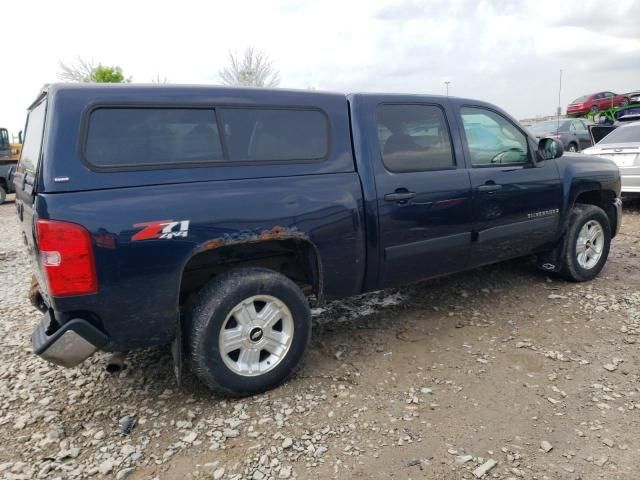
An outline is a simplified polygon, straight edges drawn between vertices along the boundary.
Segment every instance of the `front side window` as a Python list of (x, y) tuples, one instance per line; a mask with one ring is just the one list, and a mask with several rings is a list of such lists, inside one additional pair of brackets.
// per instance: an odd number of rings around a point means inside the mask
[(383, 104), (377, 108), (377, 125), (378, 141), (384, 165), (391, 172), (411, 172), (450, 169), (455, 168), (455, 164), (448, 127), (442, 110), (437, 106), (402, 104)]
[(98, 108), (91, 113), (88, 129), (85, 154), (88, 161), (95, 166), (104, 168), (144, 166), (149, 165), (202, 163), (224, 159), (214, 109), (176, 108)]
[(19, 164), (17, 168), (17, 172), (34, 174), (36, 170), (39, 161), (41, 150), (44, 129), (46, 106), (46, 101), (42, 101), (30, 111), (28, 115), (25, 133), (25, 137)]
[(529, 163), (528, 148), (528, 142), (526, 136), (509, 121), (493, 111), (477, 107), (462, 107), (461, 113), (468, 149), (473, 167), (500, 166), (505, 164), (520, 165)]

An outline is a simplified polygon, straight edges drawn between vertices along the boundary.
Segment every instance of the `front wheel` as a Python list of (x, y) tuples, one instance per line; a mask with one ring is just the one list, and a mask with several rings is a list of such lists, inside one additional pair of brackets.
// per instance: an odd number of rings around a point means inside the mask
[(560, 272), (562, 276), (568, 280), (578, 282), (591, 280), (599, 274), (607, 260), (611, 241), (611, 229), (608, 217), (602, 209), (594, 205), (578, 204), (572, 210), (569, 227), (567, 234), (567, 244), (562, 268)]
[(288, 278), (274, 271), (262, 268), (242, 268), (219, 275), (209, 282), (198, 294), (189, 315), (191, 358), (195, 374), (214, 391), (231, 396), (244, 396), (259, 393), (275, 387), (291, 376), (299, 365), (310, 339), (311, 331), (311, 315), (305, 298), (299, 287)]

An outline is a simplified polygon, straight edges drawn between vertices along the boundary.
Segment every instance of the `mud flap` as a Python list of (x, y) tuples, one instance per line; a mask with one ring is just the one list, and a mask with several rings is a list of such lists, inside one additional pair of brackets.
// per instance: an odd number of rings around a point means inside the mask
[(536, 265), (542, 270), (547, 272), (556, 273), (561, 270), (566, 247), (566, 233), (563, 234), (561, 239), (556, 246), (556, 247), (549, 251), (536, 254), (534, 258)]
[(184, 374), (183, 348), (182, 329), (181, 321), (179, 316), (177, 323), (175, 337), (172, 342), (171, 347), (171, 351), (173, 358), (173, 368), (178, 387), (182, 385)]

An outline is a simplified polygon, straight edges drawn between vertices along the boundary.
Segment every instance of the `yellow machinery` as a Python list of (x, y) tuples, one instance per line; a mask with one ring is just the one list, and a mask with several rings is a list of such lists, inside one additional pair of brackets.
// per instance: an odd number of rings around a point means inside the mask
[(19, 159), (22, 147), (21, 134), (18, 137), (18, 143), (11, 143), (9, 139), (9, 134), (7, 128), (0, 128), (0, 161), (11, 162), (16, 161)]

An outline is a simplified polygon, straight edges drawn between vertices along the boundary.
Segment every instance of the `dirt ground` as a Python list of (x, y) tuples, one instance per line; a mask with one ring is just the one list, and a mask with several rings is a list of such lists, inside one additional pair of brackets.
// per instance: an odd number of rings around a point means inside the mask
[(636, 479), (640, 477), (640, 398), (638, 338), (640, 331), (640, 209), (637, 203), (626, 206), (622, 231), (614, 241), (608, 264), (596, 281), (582, 284), (567, 283), (538, 271), (524, 259), (397, 289), (379, 292), (315, 308), (313, 340), (300, 372), (277, 390), (246, 399), (228, 400), (210, 393), (191, 375), (179, 390), (174, 381), (168, 347), (131, 353), (124, 373), (112, 377), (104, 372), (105, 354), (97, 354), (78, 368), (69, 370), (50, 365), (31, 354), (29, 335), (40, 316), (26, 300), (30, 266), (19, 234), (13, 201), (0, 206), (0, 478), (234, 479), (313, 478), (473, 479), (476, 468), (496, 462), (485, 478), (512, 479)]

